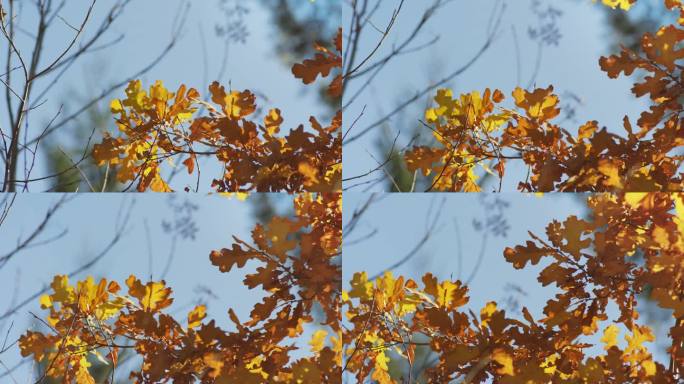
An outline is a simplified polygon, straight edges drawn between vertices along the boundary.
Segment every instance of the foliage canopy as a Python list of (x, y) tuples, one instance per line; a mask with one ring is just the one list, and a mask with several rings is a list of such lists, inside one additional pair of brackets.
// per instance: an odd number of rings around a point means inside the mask
[[(381, 383), (396, 383), (388, 372), (390, 360), (403, 360), (411, 372), (417, 346), (427, 347), (436, 357), (436, 365), (426, 371), (428, 382), (445, 383), (458, 379), (468, 383), (494, 382), (499, 383), (679, 383), (682, 379), (684, 360), (684, 298), (682, 252), (684, 248), (684, 195), (661, 193), (594, 194), (586, 200), (591, 212), (590, 221), (571, 216), (562, 222), (555, 220), (548, 224), (545, 236), (532, 233), (527, 243), (503, 250), (503, 257), (517, 269), (541, 265), (537, 280), (544, 286), (556, 286), (558, 293), (547, 300), (542, 316), (537, 318), (526, 308), (522, 308), (522, 318), (510, 317), (492, 301), (486, 304), (478, 315), (464, 307), (468, 302), (468, 288), (460, 281), (440, 281), (429, 272), (419, 282), (387, 272), (375, 281), (369, 281), (365, 272), (355, 273), (350, 283), (350, 289), (342, 293), (346, 319), (349, 325), (343, 332), (345, 351), (345, 368), (359, 383), (369, 379)], [(646, 294), (662, 308), (672, 311), (673, 319), (669, 334), (672, 343), (667, 350), (669, 365), (654, 361), (653, 353), (645, 343), (654, 341), (655, 337), (650, 327), (639, 323), (638, 299)], [(588, 338), (599, 334), (604, 353), (595, 354), (587, 350), (593, 345)], [(618, 318), (609, 318), (608, 307), (613, 303), (619, 310)], [(627, 346), (617, 342), (621, 330)]]
[[(31, 356), (37, 362), (46, 362), (45, 376), (79, 384), (95, 382), (89, 370), (94, 358), (111, 366), (112, 379), (121, 350), (131, 350), (142, 359), (142, 367), (130, 373), (130, 378), (139, 383), (171, 381), (175, 383), (230, 383), (296, 382), (317, 383), (337, 382), (341, 374), (341, 343), (338, 307), (340, 300), (341, 195), (336, 193), (302, 194), (294, 198), (294, 217), (274, 216), (269, 222), (254, 226), (251, 243), (234, 237), (232, 247), (211, 251), (210, 260), (222, 272), (228, 273), (235, 268), (243, 268), (248, 262), (257, 263), (256, 272), (245, 275), (244, 284), (250, 289), (260, 288), (266, 295), (254, 305), (248, 320), (240, 320), (232, 308), (228, 308), (227, 317), (234, 330), (217, 327), (217, 319), (206, 320), (206, 306), (198, 305), (183, 318), (173, 317), (168, 310), (173, 301), (171, 288), (163, 281), (144, 282), (132, 275), (125, 281), (126, 291), (116, 282), (103, 279), (96, 281), (90, 277), (71, 286), (66, 276), (55, 276), (51, 293), (40, 297), (41, 308), (50, 311), (44, 322), (48, 332), (28, 331), (18, 340), (22, 356)], [(299, 352), (302, 357), (294, 359), (290, 354), (301, 349), (292, 342), (303, 336), (307, 324), (314, 328), (309, 344), (310, 353)], [(321, 308), (323, 320), (316, 320), (314, 308)]]
[[(431, 177), (430, 190), (475, 192), (481, 190), (476, 171), (479, 166), (499, 179), (499, 191), (509, 161), (522, 160), (528, 169), (528, 177), (518, 182), (517, 190), (529, 192), (566, 191), (584, 191), (607, 192), (619, 190), (640, 192), (649, 191), (679, 191), (683, 188), (681, 148), (684, 144), (684, 135), (680, 115), (684, 112), (681, 64), (684, 52), (680, 47), (684, 38), (684, 17), (675, 25), (662, 26), (655, 34), (646, 33), (641, 40), (641, 53), (624, 48), (620, 54), (600, 58), (600, 68), (612, 79), (622, 74), (629, 76), (639, 69), (643, 74), (631, 90), (636, 97), (648, 96), (652, 104), (635, 123), (624, 117), (621, 136), (594, 121), (588, 121), (573, 131), (563, 127), (556, 121), (561, 112), (559, 97), (554, 94), (552, 86), (529, 91), (517, 87), (512, 93), (514, 108), (502, 106), (505, 96), (500, 90), (475, 91), (455, 98), (451, 89), (439, 89), (434, 99), (435, 105), (425, 111), (425, 123), (434, 133), (435, 145), (414, 146), (404, 155), (408, 170)], [(603, 0), (604, 5), (629, 9), (634, 1), (619, 1)], [(666, 0), (667, 7), (684, 13), (681, 2)]]
[[(281, 109), (273, 108), (266, 112), (261, 123), (252, 120), (257, 111), (256, 96), (250, 91), (227, 90), (216, 81), (209, 86), (209, 102), (204, 100), (197, 90), (182, 85), (174, 92), (168, 91), (159, 80), (146, 91), (138, 79), (128, 85), (125, 99), (114, 99), (111, 104), (111, 111), (115, 116), (120, 135), (116, 136), (106, 133), (101, 143), (94, 145), (92, 155), (99, 166), (117, 166), (117, 181), (127, 184), (137, 183), (137, 191), (171, 192), (172, 188), (162, 176), (163, 163), (167, 163), (175, 169), (174, 159), (180, 162), (187, 173), (197, 175), (197, 184), (195, 189), (199, 189), (200, 173), (198, 158), (212, 155), (224, 168), (223, 174), (211, 182), (212, 189), (221, 192), (276, 192), (331, 192), (339, 189), (342, 175), (341, 152), (341, 132), (342, 114), (339, 110), (329, 123), (321, 124), (313, 115), (309, 120), (310, 130), (301, 125), (285, 134), (281, 133), (281, 125), (284, 121)], [(317, 44), (315, 57), (293, 65), (291, 73), (305, 84), (311, 84), (319, 77), (328, 77), (341, 67), (342, 32), (340, 28), (331, 48)], [(339, 99), (342, 87), (342, 77), (338, 73), (327, 87), (330, 97)], [(205, 109), (208, 116), (198, 116)]]

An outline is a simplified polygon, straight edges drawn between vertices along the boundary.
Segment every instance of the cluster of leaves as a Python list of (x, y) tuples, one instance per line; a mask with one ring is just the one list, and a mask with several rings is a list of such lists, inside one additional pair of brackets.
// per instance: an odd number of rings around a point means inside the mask
[[(638, 0), (602, 0), (602, 3), (607, 6), (614, 8), (619, 8), (623, 10), (630, 10), (633, 5), (636, 4)], [(665, 0), (665, 4), (668, 9), (672, 9), (677, 8), (681, 10), (682, 0)]]
[(614, 9), (618, 8), (624, 10), (629, 10), (633, 6), (636, 1), (637, 0), (602, 0), (602, 3), (607, 6), (611, 7)]
[[(174, 158), (179, 160), (190, 175), (196, 172), (198, 185), (200, 174), (198, 158), (204, 156), (214, 156), (224, 167), (222, 175), (212, 181), (212, 187), (219, 192), (274, 191), (299, 192), (321, 192), (338, 190), (341, 184), (341, 111), (337, 113), (326, 126), (312, 116), (309, 120), (310, 130), (301, 125), (284, 135), (280, 134), (283, 117), (277, 108), (268, 110), (261, 123), (251, 120), (257, 112), (256, 97), (252, 92), (227, 90), (216, 81), (209, 86), (210, 102), (204, 101), (197, 90), (181, 85), (176, 92), (169, 92), (159, 80), (146, 91), (137, 79), (128, 85), (125, 99), (111, 101), (111, 111), (115, 116), (120, 135), (115, 137), (106, 132), (102, 141), (94, 146), (92, 156), (99, 166), (117, 166), (117, 181), (132, 185), (137, 182), (137, 191), (171, 192), (171, 188), (162, 175), (162, 166), (165, 161), (175, 170)], [(305, 84), (313, 83), (319, 75), (325, 77), (341, 68), (342, 36), (339, 30), (332, 50), (318, 44), (315, 58), (293, 65), (292, 73)], [(338, 74), (328, 88), (331, 97), (340, 98), (342, 79)], [(200, 110), (207, 110), (208, 116), (196, 116)]]
[[(684, 181), (680, 170), (684, 157), (676, 151), (684, 145), (684, 135), (679, 116), (684, 110), (681, 97), (684, 93), (680, 60), (684, 59), (684, 51), (680, 47), (684, 38), (684, 18), (680, 18), (679, 25), (663, 26), (655, 35), (648, 33), (643, 36), (641, 44), (642, 55), (624, 48), (620, 55), (600, 58), (600, 67), (613, 79), (620, 74), (631, 75), (637, 68), (649, 73), (631, 89), (637, 98), (648, 94), (653, 105), (636, 122), (637, 130), (626, 116), (623, 121), (625, 135), (613, 134), (593, 120), (580, 126), (575, 134), (553, 122), (561, 112), (558, 97), (551, 86), (530, 91), (517, 88), (512, 93), (515, 108), (507, 108), (501, 105), (505, 97), (500, 90), (468, 93), (454, 99), (451, 89), (440, 89), (434, 99), (437, 105), (426, 110), (425, 118), (436, 139), (436, 145), (414, 147), (404, 155), (408, 170), (432, 177), (431, 189), (442, 191), (479, 191), (477, 166), (499, 178), (499, 187), (505, 174), (507, 161), (522, 160), (528, 168), (528, 176), (517, 184), (520, 191), (590, 191), (607, 192), (616, 190), (637, 191), (681, 191)], [(604, 1), (605, 5), (627, 7), (632, 1)], [(667, 7), (683, 11), (681, 2), (666, 0)]]
[[(264, 225), (256, 225), (252, 233), (253, 245), (235, 237), (232, 248), (212, 251), (209, 259), (224, 273), (236, 266), (241, 269), (249, 260), (259, 265), (254, 273), (245, 275), (244, 283), (250, 290), (259, 287), (266, 293), (263, 301), (254, 305), (249, 321), (241, 321), (232, 309), (228, 309), (228, 317), (236, 329), (231, 331), (219, 328), (214, 320), (206, 321), (206, 307), (201, 304), (188, 313), (185, 325), (164, 311), (172, 304), (171, 290), (164, 281), (143, 283), (132, 275), (126, 280), (127, 292), (123, 293), (116, 282), (103, 279), (96, 284), (92, 277), (71, 286), (66, 276), (55, 276), (51, 293), (40, 298), (41, 307), (51, 312), (44, 323), (49, 329), (48, 333), (29, 331), (18, 340), (22, 356), (32, 356), (38, 362), (44, 361), (47, 367), (44, 377), (61, 378), (63, 382), (95, 383), (88, 368), (95, 357), (111, 367), (112, 382), (119, 352), (128, 348), (142, 358), (142, 367), (129, 375), (137, 383), (163, 382), (186, 383), (261, 383), (266, 382), (323, 383), (338, 382), (341, 374), (341, 342), (338, 306), (340, 298), (341, 195), (333, 193), (324, 194), (301, 194), (294, 199), (295, 216), (291, 218), (276, 216)], [(295, 360), (289, 354), (297, 349), (293, 338), (302, 337), (306, 323), (316, 327), (310, 342), (311, 353)], [(320, 308), (326, 317), (323, 321), (315, 321), (313, 307)]]
[[(505, 249), (504, 256), (518, 270), (528, 265), (546, 264), (537, 277), (543, 286), (555, 285), (560, 292), (546, 302), (542, 317), (536, 320), (527, 308), (522, 309), (523, 319), (511, 318), (493, 302), (487, 303), (478, 315), (464, 308), (468, 301), (468, 289), (459, 281), (439, 281), (429, 273), (422, 278), (422, 285), (410, 279), (395, 278), (389, 272), (374, 282), (369, 282), (365, 273), (354, 274), (349, 291), (343, 291), (343, 305), (349, 325), (344, 331), (345, 367), (360, 383), (369, 378), (380, 383), (396, 383), (387, 371), (390, 359), (401, 359), (413, 367), (416, 346), (427, 346), (436, 356), (437, 364), (427, 371), (429, 382), (446, 383), (459, 378), (464, 382), (529, 383), (679, 383), (684, 377), (684, 266), (681, 261), (684, 244), (684, 194), (655, 193), (603, 194), (588, 197), (588, 205), (592, 213), (591, 222), (572, 216), (563, 222), (554, 221), (546, 227), (546, 239), (531, 233), (527, 244)], [(654, 334), (648, 326), (638, 324), (637, 297), (647, 291), (660, 307), (672, 310), (675, 320), (670, 332), (672, 343), (668, 351), (670, 362), (667, 366), (655, 361), (645, 342), (654, 342)], [(611, 303), (618, 306), (620, 315), (608, 325), (607, 307)], [(590, 353), (592, 335), (603, 343), (603, 353)], [(621, 329), (626, 330), (624, 348), (617, 342)]]

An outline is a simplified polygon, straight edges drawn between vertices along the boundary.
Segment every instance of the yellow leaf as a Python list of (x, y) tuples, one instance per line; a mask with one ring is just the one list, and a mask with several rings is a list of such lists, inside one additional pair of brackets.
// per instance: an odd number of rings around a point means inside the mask
[(315, 331), (309, 343), (312, 352), (317, 353), (321, 351), (324, 347), (324, 344), (327, 333), (325, 330), (319, 330)]
[(497, 309), (497, 305), (496, 302), (491, 301), (493, 302), (488, 302), (485, 306), (481, 311), (481, 318), (486, 318), (491, 317), (491, 315), (495, 313)]
[(631, 192), (629, 193), (625, 193), (624, 198), (627, 203), (633, 208), (638, 208), (641, 202), (648, 194), (647, 192)]
[(133, 108), (136, 112), (141, 113), (144, 111), (147, 97), (146, 91), (142, 90), (142, 84), (140, 80), (135, 80), (130, 82), (125, 92), (128, 97), (122, 101), (123, 106), (129, 107)]
[(635, 1), (636, 0), (602, 0), (603, 4), (610, 7), (614, 9), (619, 8), (626, 11), (630, 9), (633, 5)]
[(76, 384), (95, 384), (95, 380), (94, 379), (90, 374), (86, 366), (81, 365), (76, 373)]
[(352, 289), (348, 292), (349, 297), (353, 298), (368, 299), (370, 298), (372, 290), (372, 283), (368, 282), (367, 276), (366, 272), (358, 272), (353, 275), (351, 282)]
[(598, 123), (595, 121), (591, 121), (581, 126), (578, 131), (579, 135), (578, 136), (578, 140), (588, 139), (592, 137), (598, 128)]
[(124, 107), (122, 104), (121, 100), (117, 99), (113, 99), (110, 104), (110, 109), (112, 113), (120, 113), (124, 112)]
[(260, 375), (263, 379), (267, 379), (268, 378), (268, 374), (263, 370), (262, 365), (262, 364), (265, 359), (263, 356), (256, 356), (250, 360), (246, 365), (246, 367), (249, 371), (251, 373)]
[(604, 349), (608, 350), (612, 347), (617, 345), (617, 336), (619, 335), (620, 331), (619, 327), (613, 324), (609, 326), (604, 330), (603, 336), (600, 341), (605, 344)]
[(556, 366), (556, 362), (559, 357), (558, 353), (547, 357), (544, 362), (539, 366), (544, 369), (544, 373), (550, 374), (553, 375), (556, 371), (557, 367)]
[(117, 298), (116, 300), (107, 302), (102, 304), (98, 306), (95, 312), (95, 315), (98, 319), (103, 320), (109, 319), (118, 313), (124, 305), (124, 300), (121, 298)]
[(150, 189), (154, 192), (161, 192), (166, 193), (173, 192), (173, 191), (167, 183), (162, 179), (161, 175), (157, 172), (156, 172), (150, 184)]
[(654, 376), (656, 373), (656, 365), (653, 361), (649, 359), (650, 360), (645, 360), (641, 362), (641, 365), (645, 372), (647, 376)]
[(306, 162), (301, 162), (298, 167), (298, 171), (304, 176), (305, 180), (305, 185), (309, 188), (306, 190), (312, 190), (311, 187), (316, 187), (320, 183), (318, 175), (319, 173), (317, 168)]
[(173, 94), (168, 92), (168, 91), (164, 86), (162, 80), (157, 80), (150, 88), (150, 97), (154, 100), (161, 100), (165, 102), (170, 99)]
[(599, 161), (598, 167), (598, 171), (608, 178), (604, 182), (604, 186), (611, 188), (616, 188), (621, 189), (623, 186), (622, 179), (620, 176), (620, 170), (618, 161), (606, 160), (604, 159)]
[(532, 93), (519, 87), (514, 90), (513, 95), (516, 106), (517, 106), (525, 110), (528, 116), (535, 119), (548, 120), (552, 119), (560, 114), (560, 108), (557, 107), (559, 100), (558, 96), (553, 94), (553, 87), (551, 86), (545, 89), (535, 89)]
[(68, 277), (65, 275), (56, 275), (53, 279), (51, 286), (54, 292), (51, 296), (53, 302), (69, 303), (73, 301), (74, 297), (74, 289), (69, 285), (68, 281)]
[(662, 249), (668, 249), (670, 245), (670, 241), (669, 238), (670, 234), (667, 229), (660, 226), (656, 226), (653, 228), (652, 235), (653, 239), (657, 245), (657, 248)]
[(428, 273), (422, 278), (425, 285), (425, 293), (429, 294), (435, 299), (435, 303), (440, 307), (454, 309), (460, 306), (464, 305), (468, 302), (467, 291), (467, 287), (462, 286), (461, 281), (450, 282), (452, 281), (445, 281), (438, 283), (436, 278), (432, 274)]
[(684, 250), (684, 194), (677, 194), (674, 199), (675, 201), (675, 211), (676, 215), (674, 220), (677, 225), (678, 230), (679, 234), (679, 246), (680, 250)]
[(194, 328), (200, 326), (202, 321), (206, 316), (206, 305), (197, 305), (188, 315), (188, 329)]
[(138, 299), (144, 311), (154, 311), (162, 309), (169, 306), (174, 301), (170, 297), (171, 289), (166, 287), (163, 281), (161, 282), (149, 282), (143, 286), (141, 282), (132, 275), (126, 280), (126, 283), (129, 288), (129, 294)]
[(375, 368), (384, 371), (388, 371), (388, 367), (387, 363), (391, 360), (386, 355), (383, 349), (376, 355), (375, 362)]
[(42, 309), (46, 309), (52, 307), (52, 300), (50, 296), (48, 295), (42, 295), (39, 300), (40, 305)]
[(438, 120), (438, 116), (435, 109), (431, 108), (429, 109), (427, 109), (425, 113), (425, 120), (429, 123), (433, 123), (437, 121)]
[(625, 335), (628, 345), (625, 349), (625, 354), (631, 354), (634, 352), (647, 350), (643, 343), (648, 342), (653, 342), (655, 338), (649, 326), (641, 326), (635, 325), (632, 331), (632, 336)]
[(497, 373), (504, 375), (515, 375), (513, 364), (513, 360), (511, 356), (507, 352), (502, 349), (495, 349), (492, 354), (491, 358), (502, 366), (501, 368), (497, 369)]
[(219, 192), (218, 195), (224, 197), (231, 198), (235, 197), (236, 198), (240, 201), (244, 201), (249, 197), (249, 193), (247, 192)]
[(279, 132), (280, 126), (283, 122), (283, 118), (282, 118), (280, 109), (275, 108), (270, 110), (264, 118), (264, 125), (269, 135), (273, 135)]

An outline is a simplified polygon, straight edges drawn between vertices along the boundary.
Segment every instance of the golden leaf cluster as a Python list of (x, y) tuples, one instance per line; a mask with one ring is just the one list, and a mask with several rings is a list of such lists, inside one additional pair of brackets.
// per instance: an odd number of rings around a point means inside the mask
[[(642, 37), (640, 53), (623, 48), (621, 54), (600, 58), (600, 67), (611, 79), (623, 74), (630, 75), (639, 69), (644, 76), (631, 89), (636, 97), (649, 96), (651, 105), (635, 123), (624, 117), (620, 134), (599, 125), (598, 121), (589, 121), (573, 130), (563, 127), (556, 121), (561, 112), (559, 96), (555, 95), (552, 86), (528, 91), (517, 87), (512, 93), (513, 107), (504, 106), (505, 95), (499, 90), (468, 93), (455, 98), (450, 89), (437, 90), (433, 105), (425, 113), (426, 124), (434, 134), (435, 144), (414, 147), (404, 155), (409, 171), (418, 172), (431, 179), (431, 191), (480, 191), (478, 168), (499, 179), (499, 188), (506, 173), (506, 165), (512, 161), (523, 161), (529, 174), (517, 184), (517, 190), (529, 192), (566, 191), (574, 192), (649, 191), (681, 191), (684, 187), (681, 169), (684, 135), (680, 115), (684, 112), (681, 68), (684, 52), (681, 48), (684, 37), (684, 17), (679, 17), (679, 24), (663, 26), (655, 34), (647, 33)], [(604, 1), (605, 5), (629, 9), (633, 1)], [(684, 12), (680, 1), (666, 1), (667, 7)]]
[[(314, 117), (310, 117), (307, 128), (301, 125), (280, 133), (284, 118), (280, 109), (273, 108), (265, 112), (261, 121), (255, 121), (258, 111), (255, 95), (250, 91), (228, 90), (216, 81), (209, 86), (209, 101), (205, 101), (197, 90), (182, 85), (174, 92), (169, 91), (159, 80), (146, 91), (138, 79), (128, 85), (125, 99), (111, 101), (111, 112), (115, 115), (119, 136), (105, 133), (102, 141), (94, 146), (92, 156), (98, 165), (116, 168), (117, 181), (129, 187), (135, 185), (138, 191), (171, 192), (172, 188), (162, 174), (165, 163), (173, 172), (179, 168), (196, 175), (198, 185), (200, 174), (200, 157), (213, 156), (222, 165), (223, 173), (212, 181), (212, 188), (219, 192), (276, 192), (330, 192), (340, 189), (342, 172), (341, 155), (341, 130), (342, 116), (340, 110), (328, 123), (322, 123)], [(341, 66), (342, 38), (340, 29), (331, 49), (318, 44), (316, 56), (292, 67), (292, 73), (306, 84), (313, 83), (317, 76), (325, 77), (338, 71)], [(329, 86), (329, 95), (339, 99), (343, 80), (338, 74)], [(206, 115), (199, 116), (200, 111), (206, 111)]]
[[(592, 220), (584, 220), (572, 215), (562, 222), (554, 221), (547, 226), (545, 237), (530, 233), (531, 239), (523, 245), (505, 249), (504, 258), (518, 269), (539, 264), (538, 282), (544, 286), (554, 285), (558, 293), (548, 300), (541, 316), (536, 318), (524, 307), (520, 317), (511, 317), (494, 302), (487, 303), (477, 314), (465, 307), (468, 302), (468, 288), (459, 281), (440, 281), (428, 272), (420, 282), (386, 273), (374, 281), (369, 281), (365, 272), (356, 273), (350, 282), (350, 289), (342, 292), (346, 321), (350, 324), (343, 333), (346, 368), (359, 382), (398, 383), (389, 373), (390, 361), (402, 360), (410, 367), (419, 365), (415, 358), (417, 346), (428, 348), (436, 357), (436, 366), (426, 369), (428, 382), (445, 383), (461, 380), (472, 383), (678, 383), (684, 364), (684, 268), (681, 258), (684, 247), (684, 194), (650, 193), (604, 194), (591, 195), (587, 201)], [(655, 340), (654, 331), (638, 322), (637, 299), (647, 293), (660, 307), (671, 310), (674, 318), (669, 333), (672, 342), (666, 352), (671, 357), (669, 366), (656, 362), (647, 344)], [(592, 335), (603, 343), (603, 354), (590, 351)], [(619, 318), (610, 319), (607, 308), (614, 304), (619, 310)], [(617, 341), (624, 332), (624, 342)]]
[[(247, 274), (243, 281), (246, 287), (263, 291), (263, 300), (254, 305), (249, 320), (241, 321), (231, 307), (226, 316), (235, 330), (222, 329), (216, 325), (218, 319), (207, 320), (206, 305), (198, 305), (183, 318), (173, 317), (168, 310), (173, 302), (172, 291), (164, 281), (143, 282), (134, 276), (127, 278), (125, 293), (116, 282), (102, 279), (97, 283), (90, 277), (72, 286), (66, 276), (55, 276), (50, 293), (40, 298), (41, 307), (50, 311), (44, 323), (49, 328), (48, 332), (27, 331), (18, 341), (22, 356), (32, 356), (36, 362), (47, 362), (45, 375), (50, 378), (82, 384), (95, 382), (89, 369), (95, 359), (116, 369), (121, 350), (133, 350), (142, 360), (141, 368), (130, 372), (130, 378), (137, 383), (163, 382), (186, 383), (258, 383), (271, 382), (294, 383), (329, 383), (339, 381), (341, 373), (340, 305), (341, 195), (337, 193), (307, 194), (294, 197), (294, 217), (276, 216), (264, 225), (256, 225), (252, 233), (252, 244), (235, 237), (232, 247), (211, 252), (209, 260), (223, 272), (244, 267), (247, 261), (257, 265), (255, 272)], [(309, 342), (310, 354), (293, 345), (295, 340), (303, 337), (307, 324), (315, 329)], [(314, 308), (322, 309), (324, 320), (316, 320)], [(297, 350), (298, 358), (290, 356)]]

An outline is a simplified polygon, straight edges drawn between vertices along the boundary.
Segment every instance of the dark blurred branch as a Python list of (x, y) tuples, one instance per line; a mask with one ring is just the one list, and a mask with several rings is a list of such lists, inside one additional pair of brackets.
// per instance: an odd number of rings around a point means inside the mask
[(416, 256), (419, 252), (436, 232), (437, 226), (447, 199), (443, 197), (436, 209), (433, 209), (434, 199), (432, 200), (429, 208), (426, 214), (426, 227), (421, 238), (417, 242), (411, 250), (394, 263), (387, 267), (380, 272), (368, 278), (371, 281), (375, 280), (387, 271), (392, 271), (400, 267)]
[(53, 206), (51, 206), (47, 211), (43, 219), (25, 239), (18, 241), (17, 245), (3, 256), (0, 257), (0, 268), (4, 267), (10, 259), (19, 253), (29, 248), (36, 246), (45, 244), (60, 238), (66, 234), (66, 230), (59, 235), (46, 242), (44, 241), (39, 243), (35, 240), (42, 234), (57, 211), (61, 208), (69, 201), (73, 200), (74, 197), (70, 197), (64, 194)]

